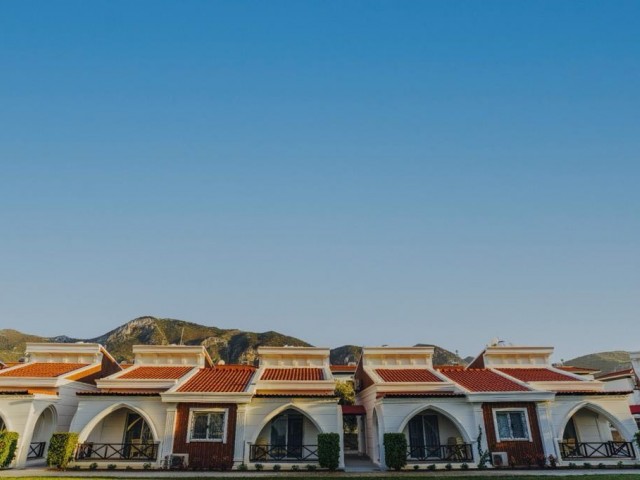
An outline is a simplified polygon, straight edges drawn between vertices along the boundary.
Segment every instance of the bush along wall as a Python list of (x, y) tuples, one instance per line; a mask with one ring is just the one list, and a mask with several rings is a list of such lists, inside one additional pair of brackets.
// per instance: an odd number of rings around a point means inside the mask
[(5, 468), (9, 466), (14, 459), (18, 441), (19, 435), (17, 432), (3, 431), (0, 434), (0, 468)]
[(384, 444), (385, 458), (385, 462), (388, 467), (396, 470), (400, 470), (407, 465), (407, 449), (408, 447), (405, 435), (401, 433), (385, 433), (383, 442)]
[(48, 466), (55, 467), (61, 469), (65, 469), (70, 461), (72, 460), (75, 449), (78, 443), (78, 434), (73, 432), (66, 432), (64, 433), (54, 433), (51, 438), (47, 456), (47, 462)]
[(328, 469), (332, 471), (336, 470), (339, 466), (340, 454), (340, 437), (338, 433), (320, 433), (317, 438), (318, 444), (318, 458), (320, 467)]

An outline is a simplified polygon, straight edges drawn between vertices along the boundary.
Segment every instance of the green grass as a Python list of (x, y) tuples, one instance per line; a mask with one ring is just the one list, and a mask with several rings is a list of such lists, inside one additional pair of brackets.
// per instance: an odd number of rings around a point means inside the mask
[[(583, 480), (587, 479), (602, 480), (640, 480), (640, 474), (595, 474), (596, 472), (590, 474), (553, 476), (545, 475), (504, 475), (500, 474), (493, 476), (490, 472), (486, 472), (482, 475), (459, 475), (436, 472), (423, 472), (420, 476), (414, 473), (404, 472), (381, 474), (377, 475), (359, 474), (354, 473), (344, 475), (339, 472), (329, 475), (322, 473), (318, 474), (306, 472), (285, 472), (280, 476), (276, 477), (253, 471), (249, 471), (223, 477), (209, 477), (218, 480), (235, 480), (249, 474), (254, 478), (259, 478), (263, 480), (280, 480), (285, 476), (301, 478), (312, 478), (316, 480), (334, 480), (339, 477), (352, 477), (361, 480), (423, 480), (427, 478), (444, 478), (448, 480), (467, 480), (473, 478), (498, 478), (502, 480), (539, 480), (543, 478), (558, 480)], [(0, 477), (4, 480), (42, 480), (54, 477), (68, 477), (81, 478), (82, 471), (68, 471), (66, 472), (52, 472), (52, 476), (20, 477)], [(159, 477), (154, 477), (154, 471), (147, 471), (147, 478), (176, 478), (182, 480), (201, 480), (207, 477), (190, 477), (185, 474), (178, 474), (174, 477), (165, 476)], [(95, 480), (131, 480), (132, 476), (125, 475), (121, 476), (105, 477), (98, 476), (86, 477)], [(138, 469), (137, 473), (141, 473)]]

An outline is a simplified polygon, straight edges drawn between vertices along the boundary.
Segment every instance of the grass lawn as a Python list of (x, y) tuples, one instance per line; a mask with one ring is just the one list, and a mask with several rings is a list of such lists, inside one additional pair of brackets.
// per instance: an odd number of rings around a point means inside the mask
[[(357, 474), (343, 475), (339, 472), (332, 475), (302, 472), (298, 473), (284, 473), (278, 476), (273, 476), (256, 474), (250, 475), (234, 475), (226, 477), (216, 476), (209, 477), (218, 480), (236, 480), (240, 478), (258, 478), (262, 480), (280, 480), (284, 477), (290, 477), (302, 479), (309, 478), (316, 480), (334, 480), (341, 477), (350, 477), (362, 480), (423, 480), (427, 478), (440, 478), (450, 480), (468, 480), (472, 478), (498, 478), (502, 480), (539, 480), (544, 478), (556, 480), (583, 480), (587, 479), (600, 480), (640, 480), (640, 473), (628, 474), (593, 474), (567, 475), (550, 476), (546, 475), (497, 475), (493, 476), (488, 472), (483, 475), (453, 475), (435, 472), (431, 472), (418, 475), (412, 472), (400, 472), (393, 474), (379, 475)], [(81, 472), (66, 472), (50, 476), (18, 477), (10, 477), (0, 476), (1, 480), (45, 480), (54, 477), (83, 478)], [(154, 477), (153, 472), (147, 472), (147, 478), (174, 478), (182, 480), (202, 480), (206, 476), (193, 477), (178, 475), (174, 477), (166, 476)], [(142, 478), (125, 475), (116, 477), (102, 477), (98, 476), (84, 477), (93, 480), (130, 480), (134, 478)]]

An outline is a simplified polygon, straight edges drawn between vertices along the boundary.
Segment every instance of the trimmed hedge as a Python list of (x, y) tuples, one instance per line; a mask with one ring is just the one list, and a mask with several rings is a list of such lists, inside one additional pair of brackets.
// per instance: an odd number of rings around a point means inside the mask
[(17, 432), (1, 431), (0, 434), (0, 468), (5, 468), (9, 466), (14, 459), (18, 441), (19, 435)]
[(318, 446), (318, 454), (319, 464), (322, 468), (326, 468), (332, 471), (336, 470), (339, 466), (340, 454), (340, 437), (338, 433), (320, 433), (317, 438)]
[(404, 434), (400, 433), (385, 433), (383, 442), (385, 451), (385, 462), (388, 467), (398, 471), (407, 465), (407, 450), (408, 449), (407, 440)]
[(64, 433), (54, 433), (51, 438), (47, 456), (47, 465), (61, 469), (65, 469), (70, 461), (71, 461), (76, 447), (78, 443), (78, 433), (70, 432), (66, 432)]

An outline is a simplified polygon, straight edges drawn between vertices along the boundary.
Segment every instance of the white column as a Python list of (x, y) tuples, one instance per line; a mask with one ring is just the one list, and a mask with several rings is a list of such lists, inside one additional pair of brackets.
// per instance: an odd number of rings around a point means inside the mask
[(176, 417), (176, 404), (169, 404), (167, 407), (165, 420), (164, 433), (161, 442), (161, 451), (156, 463), (160, 464), (165, 457), (173, 453), (173, 446)]
[(33, 432), (39, 415), (37, 412), (36, 406), (32, 404), (29, 410), (26, 422), (25, 423), (23, 432), (19, 435), (16, 456), (14, 462), (15, 468), (25, 468), (30, 445), (33, 436)]
[(555, 441), (554, 428), (551, 420), (550, 407), (551, 407), (550, 402), (546, 401), (547, 402), (536, 402), (536, 410), (537, 414), (541, 439), (545, 456), (552, 455), (558, 459), (559, 458), (557, 446), (557, 442)]
[(246, 415), (247, 405), (243, 404), (237, 406), (235, 435), (234, 454), (234, 467), (242, 463), (247, 463), (247, 457), (249, 448), (245, 436)]
[(380, 465), (380, 470), (388, 470), (385, 457), (384, 438), (385, 429), (384, 420), (383, 405), (379, 402), (376, 407), (377, 412), (378, 428), (378, 438)]
[[(474, 458), (476, 459), (476, 464), (480, 459), (480, 454), (476, 440), (480, 427), (482, 430), (482, 436), (481, 447), (483, 451), (489, 451), (487, 429), (484, 423), (484, 416), (483, 412), (482, 403), (473, 403), (473, 415), (475, 427), (470, 433), (473, 443)], [(487, 466), (491, 466), (488, 463)]]
[(340, 440), (339, 469), (344, 469), (345, 465), (344, 460), (344, 426), (343, 421), (342, 406), (339, 404), (337, 404), (337, 428)]

